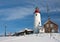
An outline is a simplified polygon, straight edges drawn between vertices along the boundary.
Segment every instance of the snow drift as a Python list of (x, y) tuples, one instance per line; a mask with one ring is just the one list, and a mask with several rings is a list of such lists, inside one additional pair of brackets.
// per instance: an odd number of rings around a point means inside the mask
[(41, 33), (43, 34), (39, 33), (41, 34), (34, 34), (21, 36), (14, 36), (4, 37), (0, 37), (0, 42), (60, 42), (60, 34), (58, 33), (54, 33), (48, 34), (50, 33)]

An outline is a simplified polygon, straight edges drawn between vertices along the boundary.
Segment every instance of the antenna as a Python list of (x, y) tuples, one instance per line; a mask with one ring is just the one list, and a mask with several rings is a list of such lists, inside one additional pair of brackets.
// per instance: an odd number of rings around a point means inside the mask
[(50, 21), (49, 11), (49, 7), (47, 2), (47, 10), (48, 18)]

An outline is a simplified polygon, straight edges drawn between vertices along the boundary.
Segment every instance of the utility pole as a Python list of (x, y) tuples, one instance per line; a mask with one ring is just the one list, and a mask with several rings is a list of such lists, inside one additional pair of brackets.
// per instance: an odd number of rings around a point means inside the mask
[(48, 19), (50, 19), (49, 12), (49, 7), (47, 2), (47, 11)]
[(5, 37), (6, 35), (6, 30), (7, 26), (5, 25), (4, 29), (5, 27)]

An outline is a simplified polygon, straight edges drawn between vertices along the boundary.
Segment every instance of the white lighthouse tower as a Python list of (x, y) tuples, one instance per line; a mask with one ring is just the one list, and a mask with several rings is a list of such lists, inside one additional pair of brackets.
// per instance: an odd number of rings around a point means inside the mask
[(34, 33), (38, 33), (39, 32), (39, 28), (41, 25), (41, 15), (38, 7), (36, 7), (34, 14)]

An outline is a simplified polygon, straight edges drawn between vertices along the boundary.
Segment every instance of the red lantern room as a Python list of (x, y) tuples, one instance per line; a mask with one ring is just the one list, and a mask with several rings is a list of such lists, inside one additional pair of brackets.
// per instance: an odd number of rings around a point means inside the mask
[(39, 8), (37, 6), (34, 13), (40, 13)]

